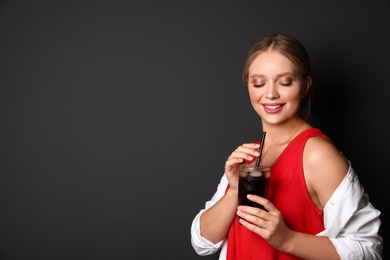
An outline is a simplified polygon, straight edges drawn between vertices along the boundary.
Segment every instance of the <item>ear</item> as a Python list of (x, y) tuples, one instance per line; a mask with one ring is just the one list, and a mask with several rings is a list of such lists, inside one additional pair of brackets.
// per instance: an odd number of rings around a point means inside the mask
[(301, 96), (301, 98), (305, 98), (309, 91), (312, 83), (312, 79), (311, 76), (307, 76), (305, 81), (304, 83), (303, 90)]

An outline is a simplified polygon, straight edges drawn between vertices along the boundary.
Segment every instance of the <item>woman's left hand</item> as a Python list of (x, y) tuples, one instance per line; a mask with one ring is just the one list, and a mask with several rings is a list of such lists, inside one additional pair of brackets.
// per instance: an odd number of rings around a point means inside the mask
[(254, 195), (248, 195), (248, 199), (259, 204), (264, 206), (267, 211), (263, 210), (259, 208), (247, 206), (238, 206), (237, 214), (240, 218), (239, 220), (241, 224), (251, 231), (259, 235), (275, 248), (278, 249), (283, 248), (289, 239), (292, 235), (292, 230), (287, 227), (282, 216), (280, 211), (268, 200), (262, 197)]

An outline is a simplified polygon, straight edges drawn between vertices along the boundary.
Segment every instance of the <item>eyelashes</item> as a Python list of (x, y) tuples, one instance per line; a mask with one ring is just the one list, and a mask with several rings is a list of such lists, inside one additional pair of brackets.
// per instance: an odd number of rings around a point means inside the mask
[(266, 84), (264, 83), (260, 84), (254, 84), (252, 85), (256, 88), (258, 88), (262, 87)]
[[(293, 84), (292, 80), (291, 82), (280, 82), (276, 84), (278, 84), (285, 87), (288, 87), (293, 85)], [(253, 82), (252, 85), (256, 88), (261, 88), (261, 87), (265, 86), (266, 83), (261, 83)]]

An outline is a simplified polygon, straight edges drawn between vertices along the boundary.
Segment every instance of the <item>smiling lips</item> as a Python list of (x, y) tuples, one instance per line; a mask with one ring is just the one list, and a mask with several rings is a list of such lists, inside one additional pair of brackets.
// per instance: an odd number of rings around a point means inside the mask
[(285, 105), (283, 104), (263, 104), (264, 108), (267, 113), (273, 113), (271, 114), (277, 113), (283, 109), (281, 108)]

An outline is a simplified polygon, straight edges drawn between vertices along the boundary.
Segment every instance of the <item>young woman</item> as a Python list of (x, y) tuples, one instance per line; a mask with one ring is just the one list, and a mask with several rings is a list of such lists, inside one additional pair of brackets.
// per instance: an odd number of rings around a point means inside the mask
[(312, 81), (309, 57), (305, 48), (298, 40), (288, 35), (277, 34), (261, 38), (250, 50), (243, 73), (243, 79), (248, 88), (251, 104), (261, 119), (263, 129), (266, 133), (260, 165), (272, 167), (267, 198), (251, 195), (247, 195), (249, 200), (264, 206), (266, 210), (255, 207), (238, 205), (238, 166), (244, 163), (254, 164), (259, 154), (259, 143), (245, 143), (237, 147), (228, 158), (225, 164), (225, 171), (214, 195), (194, 218), (191, 228), (191, 241), (194, 249), (200, 255), (209, 255), (220, 251), (220, 259), (235, 259), (239, 260), (260, 259), (381, 259), (383, 244), (378, 232), (381, 224), (380, 211), (374, 208), (370, 201), (350, 163), (327, 137), (318, 129), (311, 126), (305, 119), (304, 114), (308, 107), (309, 93)]

